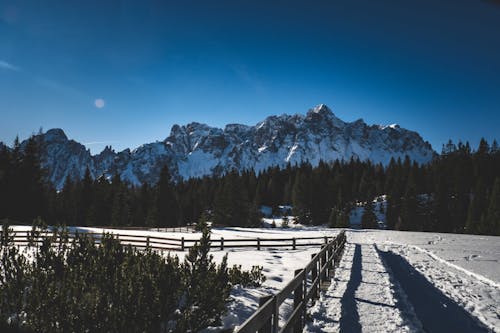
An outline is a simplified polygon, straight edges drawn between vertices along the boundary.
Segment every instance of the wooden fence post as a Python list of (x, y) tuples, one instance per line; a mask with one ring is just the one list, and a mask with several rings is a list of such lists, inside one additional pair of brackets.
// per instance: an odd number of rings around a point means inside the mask
[(296, 250), (296, 239), (294, 236), (293, 241), (293, 250)]
[[(272, 315), (265, 323), (262, 327), (263, 328), (259, 329), (258, 333), (272, 333), (273, 317)], [(273, 295), (270, 295), (262, 297), (259, 300), (259, 307), (263, 306), (266, 303), (273, 297)]]
[(328, 276), (330, 278), (334, 277), (332, 276), (334, 263), (333, 253), (333, 243), (330, 243), (328, 246), (327, 256), (328, 264), (328, 270), (327, 268)]
[[(301, 281), (301, 282), (294, 291), (294, 311), (298, 307), (303, 300), (304, 298), (304, 280)], [(294, 326), (294, 333), (299, 333), (303, 331), (304, 323), (303, 313), (301, 313)], [(294, 275), (295, 277), (303, 271), (303, 269), (298, 269), (300, 270), (295, 270)], [(302, 304), (301, 306), (303, 307), (306, 305)]]
[(220, 239), (220, 250), (224, 250), (224, 239), (222, 236)]
[(327, 244), (328, 244), (328, 237), (326, 236), (324, 236), (324, 243)]
[[(322, 254), (321, 256), (320, 271), (327, 262), (327, 252), (325, 248), (328, 245), (323, 245), (321, 246), (322, 250), (325, 249)], [(327, 272), (326, 270), (322, 273), (321, 274), (320, 283), (323, 282), (325, 282), (327, 279)]]
[(181, 251), (184, 251), (185, 247), (185, 241), (184, 237), (181, 237)]
[[(317, 260), (312, 267), (311, 276), (312, 284), (315, 281), (318, 275), (318, 264), (319, 260)], [(313, 284), (311, 287), (312, 291), (312, 298), (314, 304), (314, 300), (317, 298), (318, 294), (318, 290), (317, 286)], [(317, 255), (312, 253), (311, 258), (313, 258)]]
[(146, 249), (149, 249), (150, 245), (150, 238), (151, 237), (147, 236), (146, 241)]
[(259, 250), (261, 250), (260, 239), (261, 238), (257, 238), (257, 250), (261, 251)]

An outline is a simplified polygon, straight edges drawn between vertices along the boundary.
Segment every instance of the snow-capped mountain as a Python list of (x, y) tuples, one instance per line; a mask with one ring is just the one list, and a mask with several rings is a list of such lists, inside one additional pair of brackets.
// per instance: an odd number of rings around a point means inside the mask
[(435, 154), (429, 143), (425, 142), (418, 133), (401, 128), (397, 125), (382, 126), (368, 125), (361, 119), (351, 123), (345, 122), (335, 116), (327, 106), (322, 104), (310, 110), (304, 115), (291, 115), (271, 116), (253, 126), (229, 124), (222, 129), (194, 122), (184, 126), (174, 125), (169, 136), (164, 141), (145, 144), (133, 150), (127, 149), (118, 153), (108, 147), (97, 155), (93, 155), (81, 144), (69, 139), (61, 129), (52, 129), (40, 135), (42, 146), (42, 164), (48, 171), (50, 179), (58, 189), (63, 186), (66, 176), (82, 178), (87, 167), (93, 176), (120, 174), (122, 178), (133, 184), (152, 183), (157, 181), (160, 170), (164, 165), (168, 165), (172, 174), (179, 179), (215, 174), (219, 175), (234, 168), (239, 170), (253, 169), (257, 172), (272, 166), (284, 166), (288, 163), (295, 164), (306, 161), (316, 166), (320, 160), (329, 162), (339, 159), (348, 160), (353, 157), (387, 165), (392, 157), (403, 158), (407, 155), (413, 160), (422, 163), (429, 162)]

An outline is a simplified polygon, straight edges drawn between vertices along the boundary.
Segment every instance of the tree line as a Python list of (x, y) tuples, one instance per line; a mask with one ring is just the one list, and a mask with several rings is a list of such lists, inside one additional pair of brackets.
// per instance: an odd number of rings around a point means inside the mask
[(108, 179), (104, 177), (92, 178), (88, 170), (82, 179), (67, 179), (62, 190), (56, 191), (45, 179), (45, 172), (40, 166), (37, 140), (33, 136), (22, 150), (18, 143), (10, 149), (0, 147), (0, 217), (28, 223), (38, 216), (55, 225), (173, 227), (197, 222), (202, 216), (218, 225), (245, 226), (260, 226), (259, 206), (266, 205), (277, 211), (280, 205), (292, 205), (295, 218), (301, 223), (315, 225), (328, 223), (336, 227), (348, 226), (350, 212), (357, 202), (369, 202), (379, 195), (387, 195), (386, 217), (388, 229), (487, 234), (500, 234), (500, 150), (496, 141), (491, 144), (483, 139), (475, 150), (467, 143), (447, 143), (440, 154), (427, 164), (417, 164), (408, 158), (391, 160), (387, 166), (354, 159), (329, 163), (321, 162), (315, 168), (307, 163), (270, 168), (257, 174), (251, 170), (239, 172), (235, 170), (220, 177), (205, 177), (178, 181), (172, 178), (167, 167), (163, 168), (157, 183), (132, 186), (116, 175)]

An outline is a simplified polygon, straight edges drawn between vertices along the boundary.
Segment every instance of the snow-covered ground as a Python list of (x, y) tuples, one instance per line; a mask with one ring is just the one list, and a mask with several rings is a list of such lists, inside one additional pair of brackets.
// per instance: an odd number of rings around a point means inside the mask
[(327, 291), (322, 292), (321, 299), (310, 311), (313, 319), (306, 328), (306, 332), (332, 332), (345, 329), (366, 332), (408, 332), (433, 331), (475, 332), (500, 331), (500, 265), (500, 237), (372, 230), (350, 230), (348, 234), (348, 244), (334, 280)]
[[(338, 331), (389, 332), (451, 331), (456, 332), (500, 332), (500, 237), (377, 230), (348, 230), (348, 244), (330, 288), (321, 293), (321, 298), (309, 311), (312, 319), (307, 325), (305, 332), (334, 332)], [(248, 270), (255, 265), (263, 266), (263, 271), (268, 279), (260, 288), (246, 288), (236, 287), (232, 292), (227, 315), (223, 318), (224, 328), (238, 326), (257, 309), (259, 298), (276, 292), (292, 279), (295, 271), (304, 267), (318, 250), (317, 245), (293, 250), (289, 248), (267, 248), (260, 251), (252, 248), (221, 250), (215, 249), (211, 252), (217, 262), (227, 253), (229, 265), (237, 264)], [(277, 228), (269, 228), (273, 223), (273, 219), (266, 219), (267, 228), (213, 228), (212, 238), (262, 238), (320, 237), (336, 235), (339, 230), (320, 227), (309, 228), (290, 223), (290, 228), (281, 228), (281, 218), (274, 221)], [(110, 232), (123, 232), (140, 235), (161, 235), (174, 238), (198, 239), (201, 233), (185, 232), (181, 233), (109, 229)], [(283, 306), (282, 317), (290, 313), (290, 300)], [(78, 228), (82, 230), (103, 231), (97, 228)], [(182, 259), (186, 252), (173, 252)]]

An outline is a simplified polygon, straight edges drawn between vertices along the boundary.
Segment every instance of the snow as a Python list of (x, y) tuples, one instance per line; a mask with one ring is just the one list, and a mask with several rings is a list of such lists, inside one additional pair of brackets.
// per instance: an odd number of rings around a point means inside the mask
[(360, 328), (365, 332), (415, 332), (421, 330), (421, 326), (411, 308), (407, 306), (403, 309), (396, 301), (394, 294), (397, 287), (391, 282), (391, 276), (384, 266), (373, 244), (350, 244), (346, 246), (342, 261), (336, 272), (335, 282), (331, 284), (328, 290), (321, 294), (321, 298), (310, 311), (313, 319), (306, 327), (305, 332), (335, 332), (342, 330)]
[[(354, 322), (347, 313), (355, 312), (362, 332), (420, 332), (424, 326), (430, 332), (429, 326), (435, 325), (442, 331), (446, 331), (449, 325), (469, 325), (465, 330), (472, 331), (500, 330), (500, 315), (498, 309), (500, 298), (500, 237), (467, 235), (388, 231), (382, 230), (349, 230), (348, 235), (348, 244), (335, 278), (329, 289), (322, 294), (322, 299), (310, 310), (313, 320), (307, 327), (306, 332), (329, 332), (338, 331), (342, 325)], [(425, 307), (432, 309), (432, 298), (438, 299), (441, 304), (434, 314), (431, 310), (427, 310), (414, 297), (415, 291), (408, 287), (408, 283), (417, 283), (419, 280), (423, 287), (427, 282), (430, 287), (418, 289), (417, 293), (428, 292), (430, 296), (426, 301)], [(409, 264), (402, 271), (412, 270), (416, 281), (399, 280), (389, 265), (391, 256)], [(441, 317), (440, 309), (448, 310), (448, 316), (453, 319)], [(406, 289), (401, 287), (403, 282)]]
[[(449, 331), (489, 331), (500, 332), (500, 237), (488, 236), (389, 231), (385, 230), (359, 230), (349, 229), (347, 233), (348, 241), (341, 261), (328, 289), (321, 292), (321, 297), (309, 310), (310, 319), (304, 332), (335, 332), (341, 330), (358, 328), (363, 332), (394, 332)], [(244, 288), (237, 286), (232, 290), (227, 314), (223, 318), (223, 328), (231, 328), (241, 324), (258, 308), (259, 298), (276, 292), (282, 288), (293, 278), (295, 270), (303, 268), (318, 251), (318, 246), (304, 246), (293, 250), (289, 248), (265, 248), (259, 251), (255, 248), (228, 249), (224, 250), (214, 249), (210, 252), (218, 263), (228, 253), (228, 265), (241, 265), (243, 269), (250, 269), (255, 265), (261, 266), (267, 279), (260, 288)], [(257, 236), (262, 239), (302, 237), (320, 237), (336, 235), (339, 230), (322, 227), (309, 227), (293, 224), (290, 216), (290, 228), (280, 228), (283, 219), (264, 219), (265, 228), (213, 228), (212, 239), (248, 239), (250, 245)], [(172, 232), (149, 230), (126, 230), (91, 228), (77, 228), (81, 231), (105, 231), (142, 235), (162, 235), (168, 237), (191, 239), (199, 239), (200, 232)], [(288, 299), (280, 311), (281, 322), (290, 313), (293, 301)], [(172, 252), (182, 260), (186, 252)], [(16, 226), (15, 230), (29, 230), (29, 227)], [(206, 332), (213, 331), (220, 328), (208, 328)], [(277, 227), (272, 229), (273, 222)]]
[(422, 139), (419, 134), (399, 127), (391, 127), (369, 126), (361, 120), (349, 123), (341, 121), (326, 105), (321, 104), (303, 115), (291, 115), (271, 116), (253, 126), (230, 124), (221, 129), (198, 123), (191, 123), (184, 126), (174, 125), (169, 136), (165, 140), (142, 145), (136, 149), (119, 152), (110, 151), (105, 154), (92, 156), (85, 146), (67, 138), (61, 130), (51, 130), (41, 135), (44, 141), (42, 149), (43, 167), (48, 168), (48, 178), (60, 190), (67, 176), (82, 178), (87, 166), (93, 176), (120, 174), (124, 180), (136, 185), (146, 182), (151, 183), (157, 182), (161, 165), (168, 165), (173, 176), (182, 179), (223, 173), (235, 168), (241, 171), (252, 169), (257, 173), (274, 166), (283, 167), (289, 162), (293, 164), (308, 160), (314, 167), (321, 161), (348, 160), (352, 157), (387, 165), (391, 158), (403, 158), (407, 155), (419, 164), (431, 161), (434, 153), (431, 146)]

